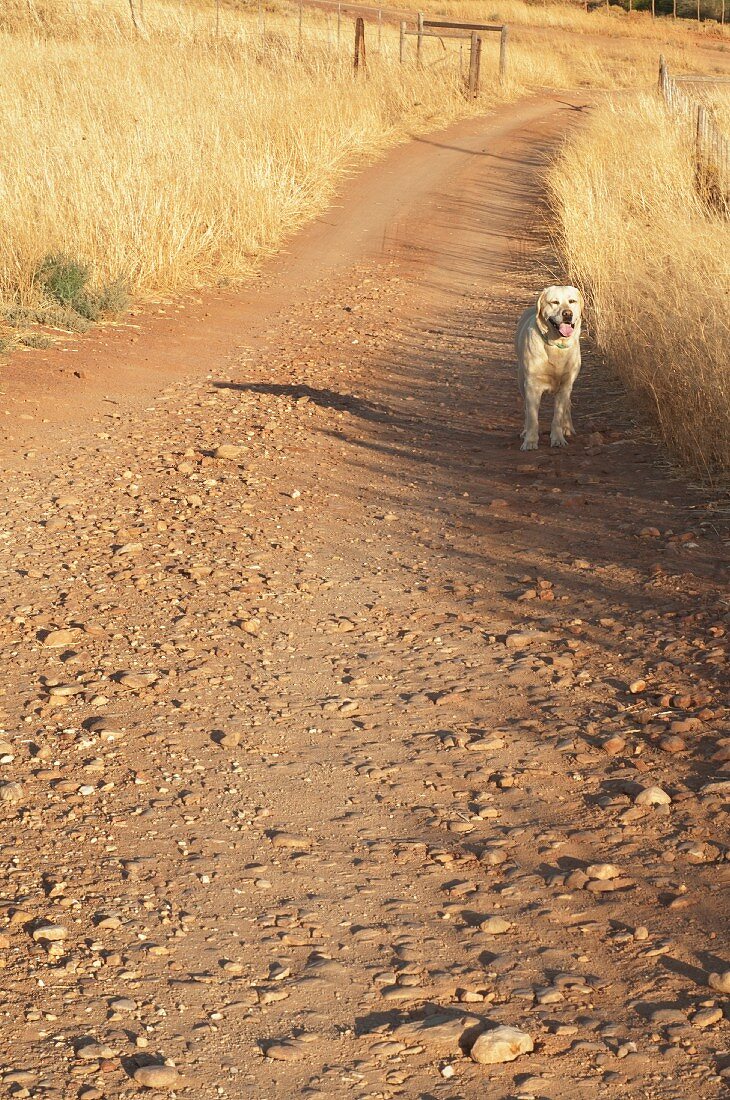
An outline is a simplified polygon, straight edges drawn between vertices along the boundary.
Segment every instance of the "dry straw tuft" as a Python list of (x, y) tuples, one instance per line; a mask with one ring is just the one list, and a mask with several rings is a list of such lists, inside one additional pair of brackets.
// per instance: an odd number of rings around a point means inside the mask
[(573, 278), (584, 287), (591, 302), (595, 339), (611, 365), (655, 420), (666, 443), (684, 463), (710, 479), (730, 469), (730, 316), (727, 305), (730, 289), (730, 221), (715, 212), (701, 199), (696, 186), (694, 150), (690, 136), (666, 111), (657, 96), (641, 96), (627, 104), (605, 104), (596, 111), (589, 126), (570, 142), (549, 177), (559, 221), (561, 245)]

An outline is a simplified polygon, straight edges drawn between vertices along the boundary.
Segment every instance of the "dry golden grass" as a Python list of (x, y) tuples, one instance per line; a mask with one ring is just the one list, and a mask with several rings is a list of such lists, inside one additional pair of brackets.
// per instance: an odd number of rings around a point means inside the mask
[(730, 138), (730, 86), (694, 85), (691, 92), (692, 96), (706, 105), (712, 118), (721, 132)]
[(678, 125), (655, 96), (641, 96), (624, 105), (607, 103), (597, 108), (588, 127), (572, 140), (550, 173), (550, 184), (560, 224), (560, 242), (572, 278), (585, 289), (591, 305), (591, 328), (600, 351), (655, 420), (666, 443), (683, 463), (710, 478), (730, 468), (730, 317), (727, 306), (730, 289), (730, 222), (703, 205), (695, 185), (693, 152), (688, 128)]

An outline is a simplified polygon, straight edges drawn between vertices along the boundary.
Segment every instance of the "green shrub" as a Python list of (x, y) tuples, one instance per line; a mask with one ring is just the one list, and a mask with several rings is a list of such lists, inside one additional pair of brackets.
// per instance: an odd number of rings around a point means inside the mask
[(42, 304), (37, 308), (29, 308), (17, 306), (11, 307), (4, 311), (4, 320), (10, 325), (17, 328), (27, 324), (38, 324), (83, 333), (89, 329), (90, 323), (77, 311), (71, 305), (63, 305), (57, 302), (50, 301), (46, 304)]
[(120, 314), (129, 306), (130, 298), (129, 285), (126, 280), (119, 278), (104, 286), (98, 297), (98, 304), (103, 316), (112, 316)]
[(50, 296), (63, 305), (72, 305), (82, 293), (89, 277), (89, 271), (87, 267), (62, 254), (47, 255), (38, 268), (36, 279)]
[(63, 254), (52, 254), (44, 258), (37, 270), (35, 279), (49, 297), (64, 307), (65, 312), (71, 310), (87, 321), (96, 322), (106, 316), (116, 315), (125, 309), (129, 300), (128, 286), (121, 278), (106, 284), (99, 292), (87, 289), (90, 273), (88, 267)]
[(116, 280), (104, 286), (100, 292), (81, 291), (73, 300), (71, 304), (76, 311), (89, 321), (94, 322), (108, 316), (113, 316), (120, 313), (127, 307), (129, 300), (128, 286), (121, 280)]

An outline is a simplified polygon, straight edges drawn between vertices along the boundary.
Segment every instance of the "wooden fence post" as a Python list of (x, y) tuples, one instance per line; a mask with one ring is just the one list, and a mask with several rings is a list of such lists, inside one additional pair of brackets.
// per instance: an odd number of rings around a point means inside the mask
[(656, 0), (652, 0), (651, 4), (652, 18), (653, 20), (656, 16)]
[(706, 126), (706, 108), (701, 104), (697, 104), (696, 113), (696, 155), (698, 167), (701, 167), (702, 163), (704, 147), (704, 138)]
[(364, 26), (364, 19), (361, 17), (357, 17), (355, 25), (355, 39), (354, 70), (357, 77), (361, 68), (364, 72), (366, 68), (365, 35)]
[(508, 25), (503, 25), (501, 30), (500, 37), (499, 68), (499, 79), (502, 84), (506, 83), (507, 71)]
[(701, 0), (697, 0), (697, 19), (698, 25), (700, 24), (701, 20)]
[(476, 42), (477, 36), (476, 32), (472, 32), (470, 38), (469, 68), (467, 98), (471, 100), (474, 98), (474, 90), (476, 58)]
[(476, 65), (475, 98), (478, 98), (480, 89), (481, 52), (482, 48), (482, 38), (480, 34), (477, 40), (477, 61)]
[(407, 25), (405, 21), (401, 21), (400, 26), (399, 56), (400, 63), (402, 64), (405, 58), (406, 36), (406, 29)]
[(703, 198), (707, 198), (709, 189), (708, 184), (711, 177), (705, 157), (707, 129), (707, 116), (705, 106), (697, 103), (696, 110), (696, 178), (699, 191)]
[(468, 89), (468, 98), (471, 100), (477, 98), (479, 89), (479, 75), (481, 38), (474, 30), (471, 34), (470, 59)]
[(420, 69), (422, 62), (422, 49), (423, 33), (424, 13), (419, 11), (417, 15), (417, 65)]
[(663, 55), (660, 54), (659, 65), (658, 90), (666, 102), (666, 84), (667, 72), (665, 59)]

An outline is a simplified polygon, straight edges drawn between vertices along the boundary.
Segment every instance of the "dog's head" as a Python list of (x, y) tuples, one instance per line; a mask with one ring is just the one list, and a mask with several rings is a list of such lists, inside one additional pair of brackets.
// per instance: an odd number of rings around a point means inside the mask
[(583, 308), (583, 298), (581, 292), (576, 287), (552, 285), (544, 289), (538, 297), (536, 308), (536, 320), (538, 327), (546, 339), (567, 339), (579, 335)]

